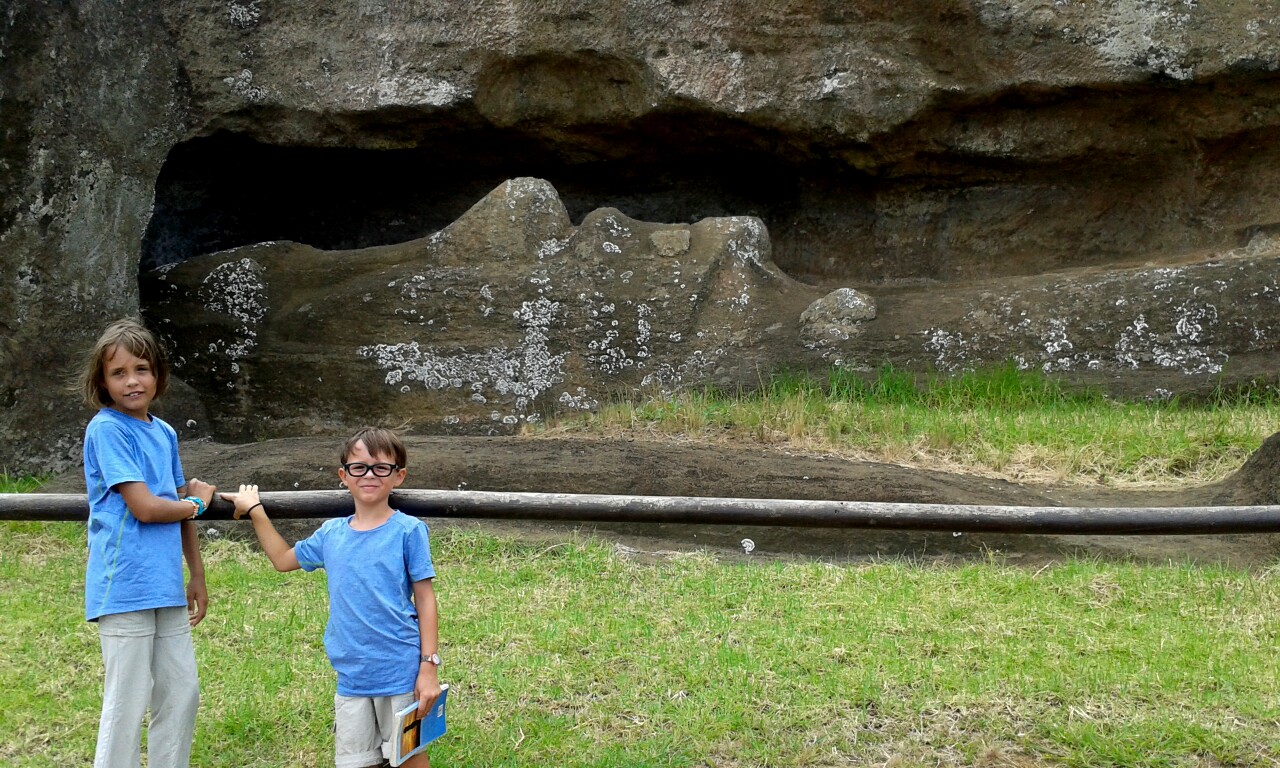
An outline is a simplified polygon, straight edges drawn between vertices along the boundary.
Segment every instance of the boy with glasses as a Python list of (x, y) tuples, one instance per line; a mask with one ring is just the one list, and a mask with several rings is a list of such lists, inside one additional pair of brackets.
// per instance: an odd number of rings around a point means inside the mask
[[(426, 524), (389, 507), (389, 495), (406, 479), (406, 450), (398, 435), (389, 429), (367, 427), (354, 434), (343, 447), (338, 475), (354, 500), (354, 515), (328, 520), (309, 537), (288, 546), (267, 517), (256, 485), (240, 485), (238, 493), (223, 493), (220, 497), (234, 503), (236, 520), (248, 513), (263, 550), (278, 571), (327, 569), (330, 614), (324, 638), (326, 652), (339, 678), (335, 698), (335, 768), (363, 768), (380, 765), (390, 753), (394, 714), (417, 700), (420, 712), (428, 712), (440, 695), (437, 604), (431, 581), (435, 577)], [(430, 768), (425, 751), (402, 764), (413, 768)]]

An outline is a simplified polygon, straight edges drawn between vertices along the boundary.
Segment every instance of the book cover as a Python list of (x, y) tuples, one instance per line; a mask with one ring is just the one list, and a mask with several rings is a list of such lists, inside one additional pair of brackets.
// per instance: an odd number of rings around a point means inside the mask
[(410, 757), (425, 749), (428, 744), (446, 733), (446, 722), (445, 709), (449, 688), (449, 684), (443, 684), (440, 696), (426, 716), (419, 716), (417, 701), (396, 713), (390, 762), (391, 766), (399, 766)]

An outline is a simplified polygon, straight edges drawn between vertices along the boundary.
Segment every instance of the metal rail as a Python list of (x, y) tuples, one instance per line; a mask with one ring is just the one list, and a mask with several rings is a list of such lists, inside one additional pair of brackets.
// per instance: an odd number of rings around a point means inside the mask
[[(427, 490), (399, 490), (392, 496), (392, 506), (414, 516), (438, 518), (714, 525), (780, 526), (1032, 534), (1156, 535), (1280, 533), (1280, 506), (1160, 507), (1107, 508), (968, 505), (840, 501)], [(87, 497), (73, 494), (0, 494), (0, 520), (56, 521), (88, 520)], [(350, 497), (345, 490), (261, 493), (264, 504), (274, 519), (341, 517), (352, 512)], [(201, 520), (231, 520), (232, 507), (228, 502), (216, 501)]]

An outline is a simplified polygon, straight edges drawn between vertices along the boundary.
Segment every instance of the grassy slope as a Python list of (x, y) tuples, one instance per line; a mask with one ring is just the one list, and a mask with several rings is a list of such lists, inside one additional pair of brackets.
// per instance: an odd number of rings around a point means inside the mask
[(799, 375), (778, 375), (750, 392), (695, 391), (607, 405), (596, 413), (565, 416), (528, 429), (533, 434), (645, 435), (655, 437), (772, 444), (864, 459), (1032, 482), (1097, 483), (1119, 486), (1202, 484), (1219, 480), (1239, 467), (1280, 424), (1280, 399), (1271, 388), (1226, 393), (1195, 403), (1168, 401), (1129, 403), (1114, 401), (1094, 392), (1068, 392), (1041, 375), (1008, 367), (959, 377), (918, 382), (903, 372), (885, 369), (869, 382), (837, 369), (824, 382)]
[[(437, 764), (463, 766), (1063, 765), (1166, 766), (1274, 765), (1280, 762), (1280, 728), (1274, 692), (1280, 687), (1280, 569), (1254, 574), (1218, 569), (1074, 562), (1033, 572), (997, 563), (949, 569), (898, 562), (853, 566), (769, 562), (726, 565), (704, 555), (667, 556), (646, 563), (598, 541), (537, 547), (474, 533), (448, 532), (435, 539), (447, 680), (454, 686), (449, 734), (434, 751)], [(204, 696), (194, 764), (205, 766), (325, 765), (329, 759), (332, 681), (321, 643), (326, 612), (323, 575), (275, 574), (254, 547), (217, 540), (205, 545), (213, 609), (196, 633)], [(81, 619), (82, 529), (73, 524), (10, 524), (0, 542), (0, 714), (0, 765), (26, 766), (85, 764), (92, 752), (101, 674), (94, 630)]]
[[(581, 540), (543, 548), (472, 533), (448, 532), (434, 541), (447, 663), (443, 677), (454, 686), (449, 734), (433, 752), (438, 765), (477, 766), (1039, 766), (1272, 766), (1280, 764), (1280, 619), (1280, 567), (1253, 573), (1171, 564), (1157, 567), (1081, 561), (1032, 572), (999, 563), (949, 568), (900, 562), (847, 566), (807, 563), (722, 564), (704, 555), (665, 556), (644, 563), (603, 543)], [(787, 443), (866, 457), (1012, 477), (1070, 478), (1121, 484), (1203, 482), (1236, 467), (1274, 428), (1279, 412), (1273, 397), (1250, 394), (1191, 406), (1176, 403), (1124, 404), (1067, 393), (1013, 370), (921, 387), (887, 370), (870, 385), (834, 374), (828, 383), (780, 376), (756, 393), (702, 393), (613, 407), (583, 420), (549, 425), (553, 431), (630, 432)], [(305, 766), (330, 764), (332, 678), (320, 641), (326, 614), (323, 575), (276, 575), (253, 547), (215, 540), (205, 545), (213, 604), (196, 637), (204, 696), (193, 763), (202, 766)], [(26, 766), (86, 765), (92, 753), (102, 676), (95, 632), (82, 618), (83, 526), (0, 523), (0, 765)], [(5, 476), (0, 491), (30, 491), (34, 481)]]

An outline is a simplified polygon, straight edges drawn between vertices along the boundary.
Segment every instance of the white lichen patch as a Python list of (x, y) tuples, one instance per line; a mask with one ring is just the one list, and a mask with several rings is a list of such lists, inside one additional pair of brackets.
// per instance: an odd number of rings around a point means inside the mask
[(1211, 262), (1191, 267), (1162, 268), (1114, 274), (1087, 282), (1053, 284), (1036, 290), (1011, 292), (1002, 296), (984, 296), (955, 326), (927, 328), (923, 346), (940, 370), (957, 371), (1014, 359), (1020, 368), (1036, 368), (1048, 372), (1154, 369), (1171, 370), (1187, 375), (1219, 374), (1233, 352), (1260, 349), (1277, 331), (1247, 306), (1252, 301), (1261, 306), (1274, 301), (1271, 294), (1280, 292), (1274, 278), (1263, 277), (1258, 265), (1269, 260), (1253, 263)]
[(641, 382), (641, 387), (655, 389), (662, 397), (670, 397), (682, 390), (690, 383), (700, 383), (706, 381), (724, 353), (723, 347), (708, 351), (694, 350), (681, 362), (674, 364), (664, 362), (656, 365), (653, 371), (645, 375)]
[(1208, 308), (1194, 308), (1191, 315), (1183, 315), (1176, 320), (1172, 334), (1159, 332), (1150, 326), (1145, 315), (1139, 315), (1121, 334), (1115, 346), (1115, 360), (1123, 366), (1134, 369), (1149, 365), (1170, 369), (1177, 369), (1187, 375), (1220, 373), (1227, 358), (1226, 352), (1207, 350), (1195, 345), (1204, 328), (1191, 317), (1207, 317)]
[(730, 217), (725, 221), (732, 229), (732, 233), (726, 244), (728, 252), (741, 263), (762, 267), (765, 259), (764, 254), (768, 247), (768, 238), (767, 231), (762, 221), (753, 217)]
[(383, 73), (376, 82), (374, 92), (378, 106), (426, 106), (445, 107), (468, 100), (472, 95), (471, 90), (436, 77), (409, 72)]
[(518, 177), (504, 182), (501, 193), (507, 207), (513, 214), (511, 221), (516, 221), (514, 214), (524, 205), (526, 212), (567, 224), (567, 215), (562, 202), (554, 187), (545, 180), (528, 177)]
[(259, 103), (267, 100), (269, 96), (267, 89), (254, 84), (254, 73), (246, 68), (235, 75), (224, 78), (223, 83), (236, 95), (246, 101), (253, 103)]
[(512, 411), (501, 415), (527, 419), (535, 398), (564, 380), (564, 354), (552, 355), (548, 348), (548, 330), (562, 309), (560, 303), (540, 298), (531, 302), (524, 302), (513, 314), (517, 325), (524, 329), (523, 339), (516, 347), (494, 346), (478, 352), (448, 354), (421, 345), (416, 341), (394, 345), (380, 344), (359, 347), (357, 352), (361, 357), (372, 359), (378, 367), (386, 371), (383, 384), (401, 389), (405, 382), (418, 382), (428, 390), (469, 389), (471, 401), (480, 404), (490, 403), (496, 398), (510, 404)]
[(573, 393), (566, 391), (562, 392), (557, 400), (559, 406), (566, 409), (587, 410), (593, 410), (598, 407), (599, 401), (589, 396), (583, 387), (577, 387)]
[(818, 352), (823, 359), (832, 364), (844, 365), (843, 343), (860, 334), (862, 324), (876, 317), (876, 308), (872, 298), (851, 288), (840, 288), (811, 303), (799, 317), (801, 341), (806, 349)]
[(1201, 13), (1198, 0), (1119, 0), (1112, 4), (1103, 24), (1081, 33), (1065, 28), (1063, 34), (1071, 40), (1080, 39), (1095, 49), (1102, 59), (1118, 69), (1137, 68), (1179, 80), (1189, 80), (1195, 76), (1195, 62), (1199, 57), (1189, 43), (1188, 29), (1197, 13)]
[(217, 340), (211, 344), (208, 353), (225, 357), (233, 362), (248, 356), (256, 346), (258, 330), (267, 312), (268, 293), (264, 268), (251, 258), (243, 258), (235, 261), (225, 262), (213, 268), (201, 282), (198, 298), (208, 311), (228, 316), (235, 321), (236, 329), (232, 337)]
[(628, 226), (622, 222), (615, 216), (611, 214), (601, 219), (600, 223), (608, 232), (610, 236), (615, 239), (630, 239), (634, 237), (634, 234)]
[(968, 348), (973, 345), (973, 341), (962, 332), (953, 332), (938, 328), (926, 330), (924, 346), (925, 350), (934, 355), (934, 365), (939, 371), (948, 372), (955, 372), (965, 370), (972, 366), (968, 353)]
[(554, 238), (550, 238), (539, 243), (536, 249), (536, 258), (540, 261), (545, 260), (562, 252), (568, 245), (570, 238), (558, 239)]
[[(405, 303), (416, 303), (430, 300), (441, 284), (445, 286), (463, 284), (474, 276), (475, 269), (467, 267), (431, 267), (400, 278), (391, 280), (386, 287), (399, 289), (399, 298)], [(375, 297), (367, 293), (363, 300), (372, 301)], [(441, 293), (447, 295), (454, 289), (446, 287)], [(486, 299), (492, 301), (491, 292)]]
[(1061, 371), (1071, 370), (1075, 363), (1071, 354), (1075, 344), (1069, 339), (1067, 323), (1060, 318), (1049, 318), (1046, 329), (1040, 333), (1040, 343), (1043, 350), (1044, 361), (1041, 367), (1044, 372)]
[[(578, 293), (578, 310), (583, 320), (581, 328), (585, 338), (585, 347), (582, 353), (584, 359), (591, 369), (608, 376), (616, 376), (630, 369), (643, 370), (652, 354), (649, 344), (652, 332), (652, 319), (657, 311), (646, 302), (638, 302), (628, 299), (618, 302), (606, 302), (598, 292), (592, 294)], [(605, 278), (611, 278), (611, 269)]]
[(238, 29), (248, 29), (257, 25), (261, 15), (260, 0), (251, 0), (247, 2), (232, 0), (228, 5), (228, 15), (231, 25)]

